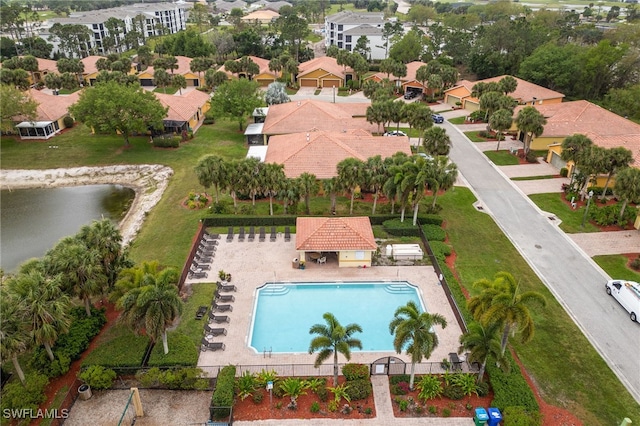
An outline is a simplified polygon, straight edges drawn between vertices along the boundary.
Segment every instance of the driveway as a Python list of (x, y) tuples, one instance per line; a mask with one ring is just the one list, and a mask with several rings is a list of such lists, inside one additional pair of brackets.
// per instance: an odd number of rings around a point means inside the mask
[(640, 326), (631, 322), (626, 312), (613, 298), (606, 296), (603, 285), (609, 277), (571, 238), (564, 233), (510, 180), (489, 161), (476, 146), (465, 137), (462, 132), (448, 121), (444, 125), (452, 141), (451, 159), (455, 162), (485, 211), (489, 213), (525, 259), (573, 319), (636, 400), (640, 402), (640, 382), (638, 350), (640, 339)]

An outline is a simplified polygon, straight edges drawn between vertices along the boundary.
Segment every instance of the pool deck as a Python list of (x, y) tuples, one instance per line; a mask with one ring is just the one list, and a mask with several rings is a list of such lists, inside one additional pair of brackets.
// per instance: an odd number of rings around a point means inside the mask
[[(328, 257), (326, 264), (306, 262), (306, 269), (293, 269), (291, 261), (299, 256), (295, 249), (295, 235), (286, 243), (282, 234), (279, 234), (275, 242), (259, 240), (239, 242), (237, 234), (232, 242), (227, 242), (225, 236), (221, 236), (208, 278), (188, 280), (186, 284), (195, 286), (199, 283), (217, 281), (217, 271), (222, 270), (233, 275), (231, 283), (236, 286), (235, 299), (232, 312), (218, 313), (230, 316), (230, 323), (215, 326), (227, 328), (228, 334), (213, 339), (225, 343), (225, 351), (201, 351), (197, 365), (211, 375), (215, 375), (219, 366), (231, 364), (262, 366), (281, 364), (313, 364), (316, 355), (306, 353), (274, 354), (256, 353), (247, 343), (251, 324), (256, 288), (268, 282), (385, 281), (407, 281), (417, 286), (429, 312), (437, 312), (445, 317), (448, 324), (444, 330), (436, 326), (439, 344), (428, 361), (437, 362), (448, 357), (448, 353), (457, 351), (459, 337), (462, 333), (444, 293), (431, 266), (378, 266), (370, 268), (339, 268), (335, 255)], [(382, 357), (394, 356), (409, 362), (409, 356), (392, 352), (364, 352), (354, 351), (350, 362), (369, 364)], [(341, 354), (338, 362), (343, 363), (347, 362)], [(323, 318), (318, 318), (317, 323), (324, 323)], [(388, 329), (379, 331), (388, 334)], [(354, 303), (367, 303), (363, 300)]]

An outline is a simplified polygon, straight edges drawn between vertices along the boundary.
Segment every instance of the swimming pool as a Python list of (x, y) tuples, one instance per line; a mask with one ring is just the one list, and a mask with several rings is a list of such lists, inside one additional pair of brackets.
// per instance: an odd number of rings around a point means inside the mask
[(250, 347), (258, 352), (269, 351), (276, 353), (307, 353), (311, 341), (314, 336), (309, 334), (310, 327), (315, 324), (326, 324), (322, 314), (331, 312), (343, 326), (352, 323), (358, 323), (364, 331), (353, 336), (362, 342), (364, 351), (386, 352), (393, 351), (393, 337), (389, 332), (389, 325), (397, 308), (404, 305), (409, 301), (414, 301), (423, 312), (427, 310), (419, 295), (418, 288), (404, 280), (395, 282), (269, 283), (257, 289), (248, 342)]

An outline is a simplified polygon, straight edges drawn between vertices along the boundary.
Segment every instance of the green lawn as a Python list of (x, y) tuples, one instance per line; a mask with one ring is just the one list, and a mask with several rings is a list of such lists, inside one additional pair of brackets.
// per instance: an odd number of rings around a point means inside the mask
[(488, 142), (487, 138), (486, 138), (479, 136), (479, 133), (483, 131), (470, 131), (468, 132), (464, 132), (464, 133), (467, 137), (467, 138), (473, 142)]
[(82, 364), (83, 366), (96, 365), (101, 365), (113, 368), (118, 367), (135, 367), (140, 366), (149, 340), (147, 336), (140, 336), (136, 335), (126, 327), (122, 325), (115, 325), (108, 330), (99, 337), (99, 346), (85, 357)]
[(628, 261), (627, 257), (620, 255), (602, 255), (600, 256), (595, 256), (593, 259), (602, 269), (606, 271), (608, 275), (615, 279), (622, 279), (640, 282), (640, 273), (631, 269), (626, 266)]
[(519, 164), (519, 159), (508, 151), (497, 151), (492, 150), (488, 151), (483, 151), (484, 155), (490, 159), (494, 164), (499, 166), (510, 165), (515, 165)]
[(472, 283), (481, 278), (492, 278), (495, 273), (503, 270), (511, 273), (519, 280), (523, 291), (532, 290), (542, 293), (548, 300), (547, 308), (534, 308), (532, 312), (536, 327), (534, 340), (525, 345), (514, 343), (515, 348), (527, 371), (539, 388), (542, 396), (548, 403), (566, 408), (575, 414), (586, 424), (612, 425), (617, 424), (626, 416), (636, 422), (640, 422), (640, 408), (572, 320), (488, 215), (478, 212), (472, 207), (475, 197), (466, 188), (456, 188), (437, 200), (443, 207), (442, 216), (446, 218), (448, 237), (457, 254), (456, 268), (462, 283), (473, 295), (476, 291), (472, 287)]
[(158, 87), (152, 91), (155, 93), (160, 93), (172, 95), (178, 92), (179, 88), (177, 87), (166, 87), (162, 88)]
[(575, 210), (563, 202), (559, 193), (547, 193), (545, 194), (533, 194), (529, 195), (530, 199), (542, 210), (546, 212), (552, 213), (562, 221), (560, 228), (567, 233), (590, 232), (600, 232), (599, 228), (589, 223), (589, 220), (585, 221), (585, 227), (581, 227), (585, 211), (583, 206), (579, 207)]
[(451, 124), (457, 125), (461, 125), (464, 124), (465, 120), (465, 117), (463, 116), (459, 117), (455, 117), (448, 120)]
[(513, 181), (519, 181), (534, 180), (538, 180), (553, 179), (558, 177), (554, 175), (542, 175), (544, 176), (540, 176), (520, 177), (514, 177), (510, 179)]

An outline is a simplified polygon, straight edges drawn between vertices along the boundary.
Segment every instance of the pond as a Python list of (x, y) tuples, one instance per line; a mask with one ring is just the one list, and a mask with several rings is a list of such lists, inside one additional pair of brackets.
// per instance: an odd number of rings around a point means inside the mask
[(87, 185), (83, 186), (40, 189), (9, 190), (1, 191), (0, 228), (0, 265), (5, 272), (13, 272), (25, 261), (34, 257), (41, 257), (63, 237), (74, 235), (83, 226), (106, 217), (116, 224), (125, 216), (135, 196), (135, 192), (129, 188), (118, 185)]

